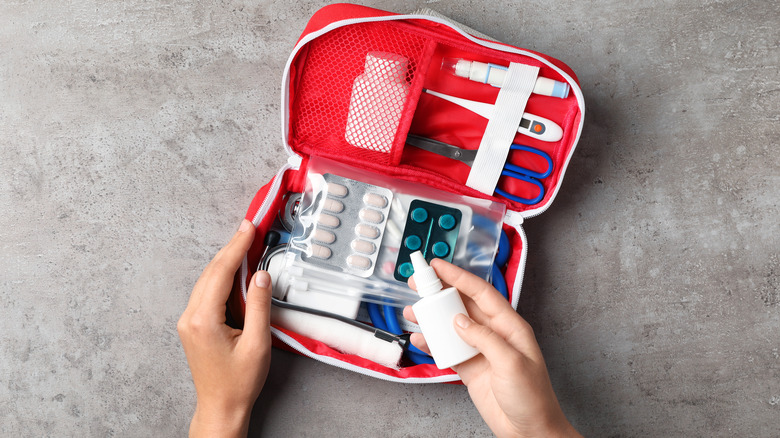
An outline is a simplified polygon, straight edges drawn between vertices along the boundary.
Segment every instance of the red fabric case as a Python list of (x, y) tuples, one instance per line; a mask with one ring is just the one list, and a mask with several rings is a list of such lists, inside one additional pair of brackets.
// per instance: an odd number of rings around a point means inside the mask
[[(246, 288), (263, 249), (263, 238), (282, 205), (282, 197), (286, 192), (303, 190), (309, 156), (325, 157), (378, 173), (412, 181), (455, 193), (491, 199), (506, 203), (508, 211), (504, 226), (512, 245), (512, 253), (505, 274), (512, 304), (516, 309), (523, 274), (527, 246), (521, 224), (525, 218), (538, 215), (548, 208), (556, 194), (581, 132), (584, 108), (581, 92), (573, 72), (561, 62), (541, 54), (467, 35), (448, 22), (434, 17), (401, 15), (350, 4), (325, 6), (312, 17), (288, 61), (282, 95), (284, 148), (292, 157), (273, 180), (259, 190), (249, 207), (246, 217), (257, 226), (257, 236), (239, 273), (228, 304), (232, 315), (239, 324), (243, 323)], [(553, 160), (554, 173), (544, 180), (545, 196), (541, 202), (530, 206), (487, 195), (465, 186), (469, 170), (467, 165), (403, 144), (409, 132), (436, 139), (468, 149), (477, 149), (487, 121), (464, 109), (422, 92), (426, 88), (481, 102), (494, 102), (499, 89), (438, 72), (442, 57), (457, 57), (506, 65), (512, 61), (540, 67), (539, 75), (570, 84), (571, 91), (567, 99), (531, 95), (525, 111), (552, 120), (563, 128), (563, 138), (554, 144), (519, 135), (514, 140), (547, 152)], [(390, 152), (384, 153), (354, 147), (346, 142), (344, 134), (353, 81), (363, 71), (366, 54), (369, 50), (397, 53), (409, 59), (410, 90)], [(450, 382), (459, 380), (452, 370), (439, 370), (433, 365), (415, 365), (393, 370), (356, 356), (343, 354), (319, 342), (278, 327), (272, 327), (276, 346), (292, 350), (330, 364), (383, 379), (408, 382)], [(503, 177), (498, 186), (521, 196), (534, 197), (533, 189), (511, 184)], [(524, 166), (534, 167), (528, 156), (510, 155), (509, 161), (522, 161)]]

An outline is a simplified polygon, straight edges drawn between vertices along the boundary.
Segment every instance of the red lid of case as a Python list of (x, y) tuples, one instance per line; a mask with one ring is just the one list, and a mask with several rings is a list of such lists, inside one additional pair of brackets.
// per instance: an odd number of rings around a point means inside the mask
[[(534, 216), (544, 211), (554, 199), (582, 129), (584, 106), (581, 92), (572, 71), (561, 62), (534, 52), (464, 34), (446, 21), (435, 17), (399, 15), (361, 6), (341, 4), (326, 7), (315, 14), (300, 39), (288, 62), (283, 83), (283, 134), (289, 151), (303, 156), (318, 155), (384, 174), (420, 182), (442, 189), (471, 196), (495, 199), (506, 203), (509, 210), (520, 211), (523, 217)], [(528, 101), (525, 112), (552, 120), (563, 128), (563, 136), (558, 142), (545, 142), (519, 133), (513, 141), (547, 153), (553, 162), (552, 174), (538, 181), (544, 186), (544, 196), (537, 204), (527, 205), (496, 195), (489, 196), (465, 186), (471, 168), (466, 164), (404, 144), (408, 133), (438, 140), (465, 149), (478, 149), (487, 120), (461, 107), (423, 92), (423, 88), (479, 102), (493, 103), (500, 89), (442, 72), (440, 68), (443, 58), (460, 58), (507, 66), (511, 61), (540, 67), (540, 76), (569, 84), (571, 91), (566, 99), (533, 94)], [(394, 138), (387, 138), (375, 149), (352, 146), (346, 134), (354, 86), (368, 87), (363, 78), (367, 55), (373, 52), (393, 54), (406, 65), (406, 98), (402, 108), (389, 108), (380, 112), (385, 119), (391, 114), (391, 123), (397, 123)], [(497, 188), (524, 198), (535, 198), (540, 192), (534, 184), (502, 176)], [(537, 155), (521, 151), (511, 151), (507, 162), (537, 171), (545, 169), (546, 161)], [(360, 103), (371, 100), (372, 110), (388, 104), (365, 98)], [(384, 87), (376, 95), (382, 97), (397, 91)]]

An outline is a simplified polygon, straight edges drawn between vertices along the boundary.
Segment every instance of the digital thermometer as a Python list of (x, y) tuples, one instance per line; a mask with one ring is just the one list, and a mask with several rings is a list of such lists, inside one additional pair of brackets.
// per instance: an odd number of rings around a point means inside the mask
[[(554, 142), (559, 141), (562, 137), (563, 132), (560, 126), (548, 119), (528, 113), (523, 113), (517, 132), (547, 142)], [(422, 90), (427, 93), (443, 99), (467, 109), (484, 118), (489, 119), (493, 114), (495, 106), (491, 104), (479, 102), (452, 96), (426, 89)]]

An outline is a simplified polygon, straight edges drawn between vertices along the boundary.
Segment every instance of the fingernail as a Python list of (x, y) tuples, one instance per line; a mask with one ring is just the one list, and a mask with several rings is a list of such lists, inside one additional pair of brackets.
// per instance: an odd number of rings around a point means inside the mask
[(243, 233), (244, 232), (248, 231), (252, 225), (252, 223), (246, 219), (244, 219), (238, 229), (238, 231)]
[(455, 317), (455, 323), (459, 326), (464, 329), (469, 327), (471, 323), (471, 319), (470, 318), (463, 314), (457, 314)]
[(265, 271), (258, 271), (255, 276), (255, 285), (261, 288), (266, 288), (270, 286), (271, 279), (269, 274)]

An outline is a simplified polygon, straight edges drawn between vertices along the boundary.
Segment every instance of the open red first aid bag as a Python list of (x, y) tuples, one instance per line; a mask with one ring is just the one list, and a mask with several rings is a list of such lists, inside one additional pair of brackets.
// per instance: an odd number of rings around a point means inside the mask
[(257, 269), (268, 270), (274, 283), (272, 329), (274, 344), (332, 365), (382, 379), (413, 383), (454, 382), (460, 379), (451, 368), (440, 369), (446, 350), (435, 361), (409, 343), (409, 334), (421, 329), (403, 318), (402, 309), (421, 299), (406, 283), (410, 276), (433, 258), (445, 259), (492, 283), (516, 310), (526, 262), (527, 245), (522, 222), (545, 211), (555, 198), (583, 127), (584, 101), (574, 74), (566, 65), (547, 56), (466, 33), (448, 20), (429, 15), (400, 15), (356, 5), (341, 4), (324, 7), (313, 16), (289, 58), (282, 81), (283, 142), (279, 148), (290, 157), (271, 182), (259, 189), (245, 216), (258, 228), (255, 240), (238, 274), (229, 302), (230, 313), (240, 326), (244, 321), (247, 284)]

